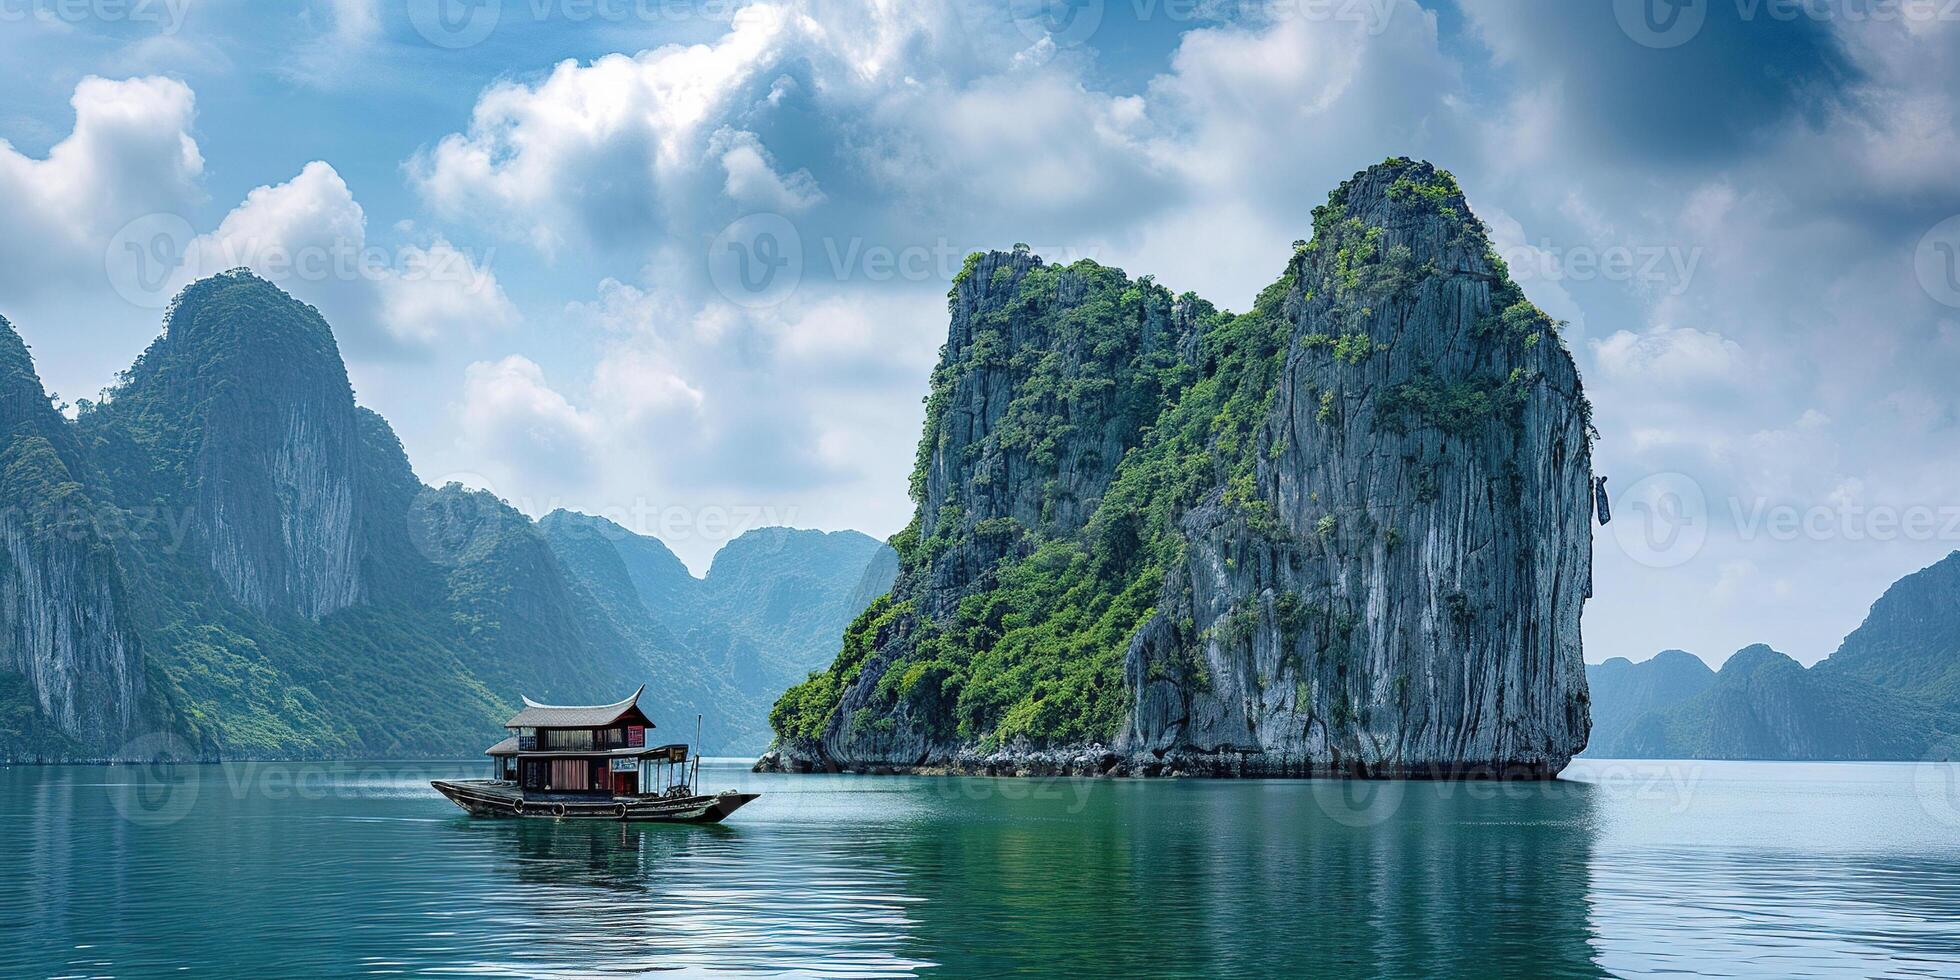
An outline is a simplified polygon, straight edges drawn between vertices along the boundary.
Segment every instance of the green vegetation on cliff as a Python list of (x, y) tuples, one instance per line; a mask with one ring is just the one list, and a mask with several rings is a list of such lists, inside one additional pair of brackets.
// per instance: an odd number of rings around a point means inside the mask
[[(859, 708), (867, 725), (905, 704), (907, 715), (940, 727), (931, 734), (989, 746), (1017, 739), (1061, 743), (1111, 739), (1120, 725), (1129, 695), (1121, 677), (1128, 641), (1154, 612), (1166, 569), (1184, 559), (1177, 519), (1215, 486), (1255, 525), (1272, 526), (1268, 506), (1252, 489), (1259, 431), (1270, 411), (1285, 353), (1288, 323), (1283, 307), (1305, 255), (1243, 315), (1219, 310), (1192, 294), (1174, 298), (1165, 287), (1086, 260), (1065, 267), (1037, 266), (1018, 279), (995, 272), (1012, 293), (976, 316), (974, 342), (935, 370), (912, 495), (924, 507), (934, 453), (1024, 452), (1035, 478), (1059, 486), (1058, 447), (1092, 424), (1130, 434), (1114, 475), (1080, 527), (1027, 526), (1009, 516), (969, 521), (957, 487), (942, 505), (932, 535), (921, 537), (921, 519), (894, 539), (907, 575), (924, 575), (947, 548), (964, 538), (1001, 538), (1004, 555), (989, 572), (988, 587), (967, 596), (942, 620), (922, 616), (908, 603), (882, 601), (851, 625), (836, 663), (785, 694), (770, 717), (781, 737), (817, 740), (882, 633), (905, 629), (911, 644), (880, 678), (876, 692), (886, 707)], [(948, 447), (944, 420), (960, 380), (1003, 366), (1017, 379), (1003, 421), (985, 447)], [(1038, 325), (1052, 332), (1052, 344), (1007, 352), (1003, 338)], [(1181, 356), (1174, 344), (1148, 342), (1171, 323), (1185, 323), (1196, 357)], [(1326, 354), (1351, 363), (1365, 356), (1354, 341), (1329, 343)], [(1080, 299), (1061, 302), (1064, 282)]]
[[(1272, 751), (1298, 765), (1342, 765), (1341, 756), (1392, 754), (1413, 743), (1448, 766), (1453, 748), (1434, 737), (1462, 710), (1485, 713), (1487, 757), (1555, 769), (1583, 738), (1582, 669), (1564, 622), (1584, 599), (1576, 587), (1550, 597), (1515, 586), (1512, 572), (1538, 558), (1580, 573), (1589, 555), (1573, 512), (1512, 514), (1526, 485), (1575, 500), (1590, 471), (1577, 375), (1552, 323), (1509, 282), (1452, 177), (1430, 165), (1394, 158), (1333, 191), (1276, 280), (1238, 314), (1088, 260), (1052, 267), (1023, 250), (973, 254), (949, 291), (949, 338), (932, 376), (910, 490), (918, 509), (894, 543), (903, 565), (892, 595), (851, 625), (837, 661), (786, 693), (771, 716), (789, 766), (936, 766), (1005, 748), (1138, 747), (1138, 717), (1207, 753)], [(1439, 652), (1434, 606), (1460, 641), (1485, 610), (1504, 606), (1557, 625), (1528, 639), (1557, 696), (1530, 701), (1510, 729), (1490, 722), (1520, 700), (1499, 616), (1469, 657)], [(1445, 574), (1396, 559), (1411, 520), (1424, 554), (1489, 594), (1428, 595)], [(1464, 669), (1479, 671), (1482, 703), (1413, 714)], [(1370, 674), (1357, 660), (1366, 605), (1400, 660)], [(1431, 514), (1482, 495), (1501, 515)], [(1521, 463), (1542, 450), (1545, 464), (1525, 473)], [(1482, 534), (1482, 550), (1463, 543), (1469, 527)], [(1360, 593), (1396, 589), (1377, 603)], [(1506, 554), (1501, 575), (1484, 566)], [(1438, 486), (1458, 491), (1439, 505)]]

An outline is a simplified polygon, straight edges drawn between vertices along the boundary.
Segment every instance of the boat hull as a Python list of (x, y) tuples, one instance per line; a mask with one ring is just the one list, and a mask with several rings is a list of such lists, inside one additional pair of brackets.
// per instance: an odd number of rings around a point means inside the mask
[(529, 796), (511, 784), (484, 780), (434, 780), (430, 785), (472, 817), (499, 818), (515, 817), (646, 822), (718, 823), (747, 803), (757, 798), (760, 794), (726, 791), (718, 794), (675, 797), (618, 797), (584, 798)]

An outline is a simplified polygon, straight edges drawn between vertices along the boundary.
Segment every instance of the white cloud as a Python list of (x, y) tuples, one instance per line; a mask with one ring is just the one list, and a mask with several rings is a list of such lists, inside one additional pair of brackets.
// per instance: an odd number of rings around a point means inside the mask
[(88, 275), (133, 259), (110, 253), (111, 238), (126, 224), (153, 213), (183, 215), (200, 202), (204, 160), (190, 132), (195, 113), (193, 92), (181, 82), (157, 76), (116, 81), (90, 76), (77, 83), (71, 102), (76, 116), (72, 133), (53, 145), (45, 159), (30, 158), (0, 139), (0, 223), (8, 230), (0, 238), (0, 288), (17, 300), (50, 285), (102, 281)]
[(1617, 381), (1674, 386), (1723, 383), (1733, 379), (1742, 361), (1741, 346), (1717, 333), (1659, 324), (1639, 334), (1623, 330), (1593, 344), (1594, 355), (1606, 376)]
[[(823, 201), (837, 206), (847, 233), (911, 237), (924, 228), (1032, 236), (1084, 214), (1118, 222), (1143, 212), (1171, 186), (1130, 130), (1140, 117), (1133, 103), (1091, 89), (1060, 67), (1008, 73), (1009, 49), (992, 33), (954, 20), (946, 8), (874, 3), (757, 3), (739, 10), (726, 34), (712, 42), (559, 63), (542, 82), (500, 82), (481, 94), (466, 131), (448, 135), (410, 161), (411, 180), (429, 206), (452, 221), (475, 220), (554, 255), (569, 246), (650, 248), (674, 241), (698, 251), (701, 236), (752, 210), (804, 213)], [(829, 224), (805, 224), (806, 239), (833, 234)], [(784, 161), (786, 146), (805, 151)]]
[(822, 202), (826, 197), (806, 168), (785, 175), (774, 171), (772, 159), (755, 133), (726, 129), (716, 132), (709, 149), (718, 154), (726, 175), (724, 189), (729, 198), (749, 209), (787, 213), (801, 212)]
[(175, 279), (179, 285), (234, 267), (247, 267), (317, 306), (342, 332), (359, 338), (363, 329), (378, 326), (396, 345), (425, 346), (445, 336), (510, 326), (519, 316), (493, 274), (473, 257), (439, 236), (425, 245), (410, 242), (392, 250), (369, 240), (366, 214), (338, 172), (324, 161), (314, 161), (287, 183), (257, 187), (210, 232), (195, 239), (186, 249)]
[(595, 402), (606, 409), (606, 417), (628, 425), (640, 425), (650, 418), (684, 418), (700, 411), (706, 399), (704, 393), (678, 374), (671, 363), (656, 351), (628, 346), (612, 348), (603, 358), (595, 370), (592, 387)]
[(298, 21), (302, 31), (292, 56), (276, 68), (295, 80), (312, 86), (333, 86), (374, 75), (374, 49), (382, 34), (380, 0), (316, 0), (300, 9)]
[(480, 361), (467, 366), (457, 418), (465, 450), (478, 459), (500, 489), (510, 486), (556, 490), (578, 489), (590, 480), (597, 423), (549, 385), (539, 364), (514, 354), (497, 361)]
[(431, 206), (450, 219), (485, 219), (549, 252), (569, 243), (615, 244), (660, 217), (660, 191), (675, 184), (678, 175), (698, 169), (704, 142), (722, 112), (777, 58), (784, 36), (800, 29), (802, 21), (779, 7), (756, 5), (737, 13), (730, 33), (713, 45), (672, 45), (632, 56), (612, 54), (585, 65), (565, 60), (536, 86), (504, 81), (485, 91), (475, 106), (468, 133), (450, 134), (410, 163), (411, 180)]
[(445, 336), (508, 327), (518, 322), (518, 314), (492, 272), (478, 264), (475, 256), (459, 250), (444, 238), (437, 237), (426, 247), (408, 243), (399, 250), (400, 267), (374, 281), (380, 297), (383, 324), (398, 338), (428, 345)]

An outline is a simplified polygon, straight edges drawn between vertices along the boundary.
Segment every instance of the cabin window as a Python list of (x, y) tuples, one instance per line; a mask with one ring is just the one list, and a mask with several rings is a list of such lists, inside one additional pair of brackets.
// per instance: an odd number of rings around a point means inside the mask
[(593, 748), (593, 731), (589, 729), (554, 729), (544, 732), (545, 748), (551, 750), (589, 750)]
[(521, 763), (522, 787), (527, 790), (545, 790), (548, 786), (549, 769), (546, 760), (523, 760)]

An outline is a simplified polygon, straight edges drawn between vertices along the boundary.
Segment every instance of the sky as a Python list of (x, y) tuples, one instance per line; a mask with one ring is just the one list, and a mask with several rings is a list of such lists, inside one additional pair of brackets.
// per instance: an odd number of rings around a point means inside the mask
[(665, 540), (699, 574), (728, 537), (771, 523), (892, 534), (911, 518), (906, 489), (951, 278), (968, 251), (1027, 243), (1052, 262), (1091, 258), (1241, 310), (1278, 274), (1330, 188), (1391, 154), (1425, 158), (1454, 172), (1528, 295), (1560, 320), (1597, 410), (1596, 472), (1609, 476), (1617, 520), (1595, 533), (1595, 591), (1583, 623), (1589, 662), (1683, 647), (1717, 664), (1738, 647), (1764, 641), (1808, 664), (1828, 655), (1889, 583), (1960, 548), (1960, 125), (1960, 5), (1942, 0), (1634, 0), (1456, 3), (1452, 0), (889, 0), (0, 0), (0, 309), (32, 347), (47, 386), (68, 401), (96, 397), (158, 333), (169, 296), (191, 278), (246, 264), (319, 308), (336, 329), (358, 398), (394, 423), (423, 481), (487, 487), (535, 517), (562, 506), (600, 514)]

